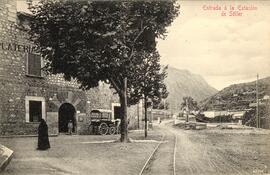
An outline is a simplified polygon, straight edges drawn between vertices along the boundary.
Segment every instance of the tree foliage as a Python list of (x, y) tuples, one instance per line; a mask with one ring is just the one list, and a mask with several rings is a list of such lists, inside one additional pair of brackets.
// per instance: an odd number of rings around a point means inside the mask
[[(160, 61), (160, 57), (158, 53), (158, 52), (149, 53), (145, 52), (141, 53), (140, 54), (140, 59), (142, 59), (142, 64), (139, 65), (138, 64), (131, 81), (134, 82), (131, 86), (129, 93), (130, 93), (129, 97), (142, 97), (146, 99), (146, 100), (151, 99), (152, 102), (156, 104), (156, 103), (160, 103), (160, 101), (168, 96), (168, 94), (164, 80), (165, 79), (167, 75), (166, 70), (167, 70), (167, 66), (162, 68), (159, 62)], [(130, 103), (134, 103), (138, 100), (135, 98), (130, 98)]]
[(177, 8), (172, 1), (151, 1), (147, 2), (137, 1), (126, 2), (112, 1), (100, 2), (82, 1), (78, 2), (70, 1), (42, 1), (40, 6), (33, 9), (34, 15), (34, 19), (31, 25), (31, 37), (40, 48), (43, 55), (49, 61), (46, 66), (49, 71), (53, 73), (64, 73), (65, 78), (68, 80), (73, 77), (77, 79), (83, 88), (89, 88), (97, 86), (99, 81), (109, 81), (118, 92), (123, 86), (123, 80), (126, 76), (129, 82), (133, 78), (133, 74), (137, 67), (142, 64), (142, 59), (138, 59), (140, 52), (144, 51), (150, 53), (156, 51), (156, 37), (165, 37), (166, 28), (177, 15)]
[(156, 103), (154, 101), (153, 105), (153, 109), (158, 109), (167, 110), (171, 107), (170, 106), (169, 102), (164, 99), (162, 100), (161, 101)]
[(187, 97), (183, 97), (183, 102), (181, 103), (181, 107), (182, 111), (183, 109), (187, 110), (188, 107), (188, 110), (195, 110), (195, 111), (199, 109), (197, 101), (196, 101), (191, 97), (189, 96), (185, 96)]
[[(156, 48), (156, 38), (165, 38), (166, 32), (166, 27), (170, 25), (174, 19), (178, 14), (178, 6), (175, 1), (72, 1), (66, 1), (62, 0), (58, 1), (46, 0), (42, 0), (39, 5), (32, 7), (33, 17), (30, 33), (32, 40), (39, 46), (42, 56), (47, 60), (45, 68), (52, 74), (63, 73), (66, 80), (75, 79), (80, 83), (82, 89), (87, 89), (98, 86), (98, 81), (103, 81), (110, 84), (116, 91), (119, 97), (123, 113), (125, 109), (124, 100), (124, 79), (127, 78), (128, 103), (133, 104), (137, 103), (143, 93), (147, 91), (149, 97), (154, 98), (152, 93), (146, 88), (146, 84), (149, 78), (144, 78), (139, 72), (147, 62), (147, 57), (154, 59), (158, 62), (159, 58)], [(147, 75), (159, 80), (163, 75), (156, 69), (152, 75)], [(145, 86), (141, 86), (140, 80), (145, 82)], [(159, 92), (152, 88), (155, 92)]]

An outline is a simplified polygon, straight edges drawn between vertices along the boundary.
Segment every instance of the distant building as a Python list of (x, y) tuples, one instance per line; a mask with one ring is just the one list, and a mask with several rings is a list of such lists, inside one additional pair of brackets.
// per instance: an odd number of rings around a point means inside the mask
[(263, 98), (263, 100), (269, 100), (270, 98), (270, 96), (269, 95), (265, 95)]
[(151, 109), (153, 110), (149, 109), (148, 114), (148, 115), (152, 122), (152, 120), (158, 120), (158, 118), (162, 120), (172, 118), (172, 112), (167, 110)]
[(204, 117), (210, 118), (214, 118), (218, 116), (226, 115), (229, 113), (226, 111), (205, 111), (202, 113), (206, 116)]
[(228, 111), (227, 115), (231, 115), (232, 117), (232, 119), (242, 119), (246, 112), (247, 111)]
[(204, 116), (210, 120), (210, 121), (221, 122), (236, 122), (240, 124), (242, 124), (242, 121), (246, 112), (245, 110), (240, 111), (236, 110), (237, 111), (205, 111), (203, 112)]

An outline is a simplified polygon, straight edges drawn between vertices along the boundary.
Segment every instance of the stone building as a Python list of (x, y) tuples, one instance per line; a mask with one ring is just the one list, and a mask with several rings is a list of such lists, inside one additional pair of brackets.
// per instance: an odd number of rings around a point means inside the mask
[[(49, 134), (57, 134), (67, 131), (67, 122), (71, 120), (77, 128), (73, 131), (79, 134), (85, 134), (87, 129), (89, 114), (92, 109), (109, 109), (113, 111), (113, 116), (116, 117), (120, 105), (118, 99), (108, 87), (108, 85), (101, 83), (99, 87), (90, 90), (86, 92), (79, 89), (79, 85), (74, 81), (68, 82), (63, 79), (61, 75), (47, 76), (42, 71), (43, 61), (39, 54), (35, 52), (37, 48), (28, 40), (27, 29), (28, 15), (21, 12), (17, 12), (16, 7), (16, 0), (1, 0), (0, 3), (0, 99), (0, 135), (33, 135), (37, 134), (37, 129), (41, 118), (46, 119), (49, 129)], [(129, 116), (131, 122), (130, 127), (136, 129), (138, 115), (142, 116), (142, 105), (128, 108)]]
[(68, 120), (72, 120), (77, 127), (79, 133), (80, 127), (78, 122), (80, 117), (86, 116), (86, 106), (87, 98), (85, 92), (80, 90), (75, 82), (68, 82), (64, 81), (61, 75), (53, 76), (45, 76), (41, 70), (42, 64), (42, 59), (39, 54), (35, 52), (36, 48), (29, 40), (26, 32), (27, 28), (27, 14), (17, 13), (15, 0), (1, 0), (0, 3), (0, 96), (1, 100), (0, 107), (0, 127), (1, 135), (13, 135), (36, 134), (38, 125), (41, 118), (45, 119), (49, 126), (49, 134), (58, 134), (58, 132), (65, 132), (67, 129), (65, 124)]

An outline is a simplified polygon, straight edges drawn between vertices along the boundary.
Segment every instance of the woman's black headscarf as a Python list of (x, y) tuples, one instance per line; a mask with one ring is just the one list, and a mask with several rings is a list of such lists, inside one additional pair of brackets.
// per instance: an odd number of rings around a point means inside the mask
[(38, 128), (38, 148), (36, 149), (41, 150), (46, 150), (50, 148), (50, 145), (48, 135), (48, 127), (44, 119), (41, 119), (41, 121)]

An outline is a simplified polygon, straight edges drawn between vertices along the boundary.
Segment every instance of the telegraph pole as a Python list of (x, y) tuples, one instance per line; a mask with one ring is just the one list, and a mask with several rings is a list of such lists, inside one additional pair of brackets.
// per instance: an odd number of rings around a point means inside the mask
[(138, 129), (140, 129), (140, 122), (139, 117), (140, 112), (140, 108), (139, 104), (140, 106), (140, 101), (137, 105), (137, 119)]
[(26, 0), (26, 4), (28, 5), (28, 9), (30, 9), (31, 8), (33, 4), (33, 0)]
[(189, 102), (187, 97), (186, 99), (186, 103), (187, 115), (186, 122), (189, 122)]
[(145, 120), (144, 118), (145, 122), (145, 139), (147, 136), (147, 128), (148, 130), (147, 123), (147, 98), (148, 97), (144, 96), (144, 106), (145, 116)]
[(256, 125), (258, 129), (260, 126), (259, 110), (259, 104), (258, 89), (258, 82), (259, 76), (257, 73), (256, 86), (256, 104), (257, 102), (256, 107)]

